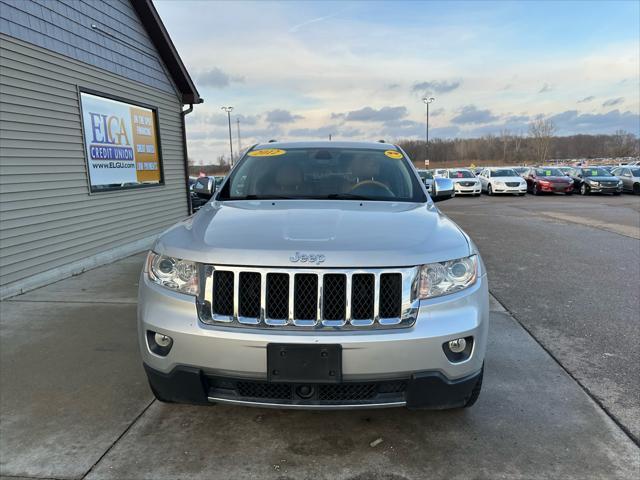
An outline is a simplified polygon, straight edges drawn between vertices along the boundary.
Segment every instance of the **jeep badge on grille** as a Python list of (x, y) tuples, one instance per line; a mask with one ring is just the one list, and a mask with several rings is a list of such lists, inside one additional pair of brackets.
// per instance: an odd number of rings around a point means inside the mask
[(289, 260), (294, 263), (298, 262), (305, 263), (315, 263), (317, 266), (325, 261), (325, 255), (321, 254), (307, 254), (296, 252), (294, 256), (290, 256)]

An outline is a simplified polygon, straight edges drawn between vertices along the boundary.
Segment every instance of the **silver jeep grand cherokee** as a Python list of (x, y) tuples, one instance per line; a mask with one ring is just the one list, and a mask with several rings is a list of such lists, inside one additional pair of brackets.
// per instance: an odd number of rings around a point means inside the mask
[[(163, 233), (149, 254), (139, 282), (139, 342), (150, 385), (158, 400), (200, 404), (223, 403), (291, 408), (362, 408), (404, 406), (411, 408), (446, 408), (472, 406), (480, 393), (488, 326), (488, 293), (486, 272), (477, 248), (467, 235), (433, 205), (434, 199), (451, 197), (453, 186), (449, 179), (436, 179), (431, 198), (411, 162), (399, 147), (384, 143), (306, 142), (257, 144), (244, 155), (210, 201), (194, 215)], [(207, 177), (194, 187), (200, 195), (211, 196), (215, 188)]]

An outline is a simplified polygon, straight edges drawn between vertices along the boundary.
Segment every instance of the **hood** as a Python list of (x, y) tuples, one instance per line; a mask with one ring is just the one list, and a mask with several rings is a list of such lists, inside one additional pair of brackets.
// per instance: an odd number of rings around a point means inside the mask
[(302, 267), (315, 265), (292, 263), (290, 257), (298, 255), (324, 255), (323, 267), (394, 267), (409, 266), (464, 257), (471, 253), (467, 238), (458, 227), (432, 204), (328, 200), (279, 200), (275, 201), (244, 201), (210, 202), (191, 217), (166, 231), (158, 238), (154, 250), (158, 253), (205, 263), (247, 266)]
[(454, 183), (463, 182), (479, 182), (479, 179), (476, 177), (472, 177), (474, 178), (450, 178)]

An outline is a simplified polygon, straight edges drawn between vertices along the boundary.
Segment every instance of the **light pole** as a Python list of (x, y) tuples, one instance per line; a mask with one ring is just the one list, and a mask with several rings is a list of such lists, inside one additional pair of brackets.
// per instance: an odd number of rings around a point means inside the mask
[(429, 159), (429, 105), (436, 99), (433, 97), (425, 97), (422, 99), (426, 106), (426, 134), (425, 157), (425, 167), (427, 166), (427, 162)]
[(220, 108), (227, 113), (228, 117), (229, 140), (230, 148), (230, 165), (233, 166), (233, 153), (232, 138), (231, 125), (230, 114), (234, 107), (230, 106), (224, 106)]
[(241, 141), (240, 126), (240, 122), (239, 117), (236, 117), (237, 131), (237, 135), (238, 151), (238, 155), (240, 155), (241, 150), (242, 152)]

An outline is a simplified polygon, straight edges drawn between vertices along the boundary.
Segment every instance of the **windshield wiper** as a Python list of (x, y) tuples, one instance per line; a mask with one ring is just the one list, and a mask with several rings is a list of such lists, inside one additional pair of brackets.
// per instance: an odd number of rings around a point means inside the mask
[(235, 197), (227, 197), (223, 200), (286, 200), (297, 199), (301, 197), (295, 197), (280, 195), (259, 195), (252, 194), (248, 195)]
[(325, 197), (325, 198), (330, 199), (339, 199), (360, 200), (375, 200), (370, 197), (365, 196), (356, 194), (346, 193), (342, 193), (338, 194), (330, 194)]

